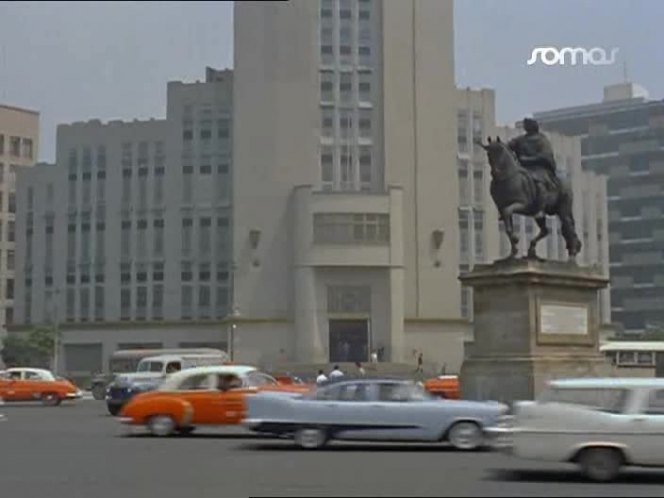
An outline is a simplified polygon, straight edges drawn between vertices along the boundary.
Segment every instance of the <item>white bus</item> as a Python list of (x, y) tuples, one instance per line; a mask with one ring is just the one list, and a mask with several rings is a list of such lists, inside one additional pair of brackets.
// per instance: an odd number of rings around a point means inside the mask
[(605, 343), (600, 346), (600, 351), (609, 358), (616, 367), (621, 368), (654, 368), (656, 364), (656, 353), (660, 352), (664, 352), (664, 341), (615, 341)]

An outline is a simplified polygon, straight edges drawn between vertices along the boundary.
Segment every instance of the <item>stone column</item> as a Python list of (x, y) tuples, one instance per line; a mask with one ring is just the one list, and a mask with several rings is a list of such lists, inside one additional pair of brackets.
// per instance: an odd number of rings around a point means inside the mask
[(294, 313), (296, 362), (327, 363), (328, 356), (324, 347), (318, 324), (315, 277), (315, 270), (310, 267), (297, 267), (295, 271), (295, 290)]

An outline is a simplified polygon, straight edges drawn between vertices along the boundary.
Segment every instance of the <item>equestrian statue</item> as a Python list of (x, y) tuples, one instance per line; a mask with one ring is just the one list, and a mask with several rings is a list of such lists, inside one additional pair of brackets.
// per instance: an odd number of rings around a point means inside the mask
[(551, 144), (545, 135), (540, 132), (538, 123), (534, 119), (526, 118), (523, 122), (524, 134), (506, 143), (501, 142), (499, 137), (492, 141), (489, 136), (487, 144), (476, 142), (486, 151), (491, 169), (491, 177), (490, 192), (511, 243), (511, 253), (508, 258), (515, 258), (518, 253), (519, 236), (515, 233), (512, 216), (518, 214), (534, 218), (540, 231), (529, 243), (527, 258), (537, 258), (536, 249), (537, 243), (549, 234), (546, 222), (546, 216), (558, 216), (570, 261), (574, 261), (582, 246), (576, 232), (573, 211), (573, 195), (570, 183), (556, 176), (556, 164)]

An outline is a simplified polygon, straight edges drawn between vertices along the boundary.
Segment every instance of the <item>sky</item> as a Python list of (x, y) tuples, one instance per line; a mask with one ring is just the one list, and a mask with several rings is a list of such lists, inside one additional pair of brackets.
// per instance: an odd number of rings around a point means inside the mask
[[(40, 160), (52, 162), (55, 156), (55, 135), (57, 124), (92, 119), (140, 119), (165, 117), (167, 82), (204, 80), (204, 67), (232, 67), (232, 2), (0, 2), (0, 103), (30, 108), (40, 112)], [(601, 101), (604, 85), (623, 82), (626, 62), (628, 78), (646, 87), (652, 98), (664, 99), (664, 0), (455, 0), (455, 75), (458, 86), (493, 88), (496, 92), (497, 120), (507, 125), (533, 112)], [(612, 65), (547, 66), (540, 63), (530, 66), (526, 64), (534, 47), (618, 48), (616, 63)]]

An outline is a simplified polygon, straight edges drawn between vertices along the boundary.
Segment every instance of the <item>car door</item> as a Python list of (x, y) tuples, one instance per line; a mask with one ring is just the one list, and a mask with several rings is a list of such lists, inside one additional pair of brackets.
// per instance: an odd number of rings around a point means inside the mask
[(7, 401), (17, 401), (17, 386), (18, 388), (17, 380), (20, 380), (20, 372), (14, 371), (3, 372), (3, 373), (0, 377), (0, 399)]
[(643, 393), (637, 412), (632, 417), (633, 428), (628, 446), (635, 464), (658, 466), (664, 466), (664, 389), (653, 389)]
[(22, 370), (11, 371), (12, 380), (10, 392), (10, 399), (14, 401), (28, 401), (34, 399), (32, 395), (32, 389), (34, 385), (34, 378), (29, 371)]
[(185, 378), (178, 387), (177, 396), (190, 404), (193, 410), (191, 424), (194, 425), (215, 423), (214, 413), (218, 402), (218, 392), (216, 389), (216, 376), (208, 373), (190, 375)]
[(419, 440), (424, 439), (425, 433), (422, 419), (425, 415), (425, 406), (413, 397), (412, 387), (409, 383), (391, 382), (382, 382), (377, 385), (376, 399), (369, 404), (370, 415), (375, 425), (371, 438), (383, 440)]
[(348, 382), (339, 385), (330, 399), (323, 401), (321, 406), (328, 421), (328, 425), (333, 428), (335, 438), (339, 439), (356, 440), (372, 439), (375, 423), (372, 413), (371, 405), (375, 399), (375, 386), (367, 382)]

